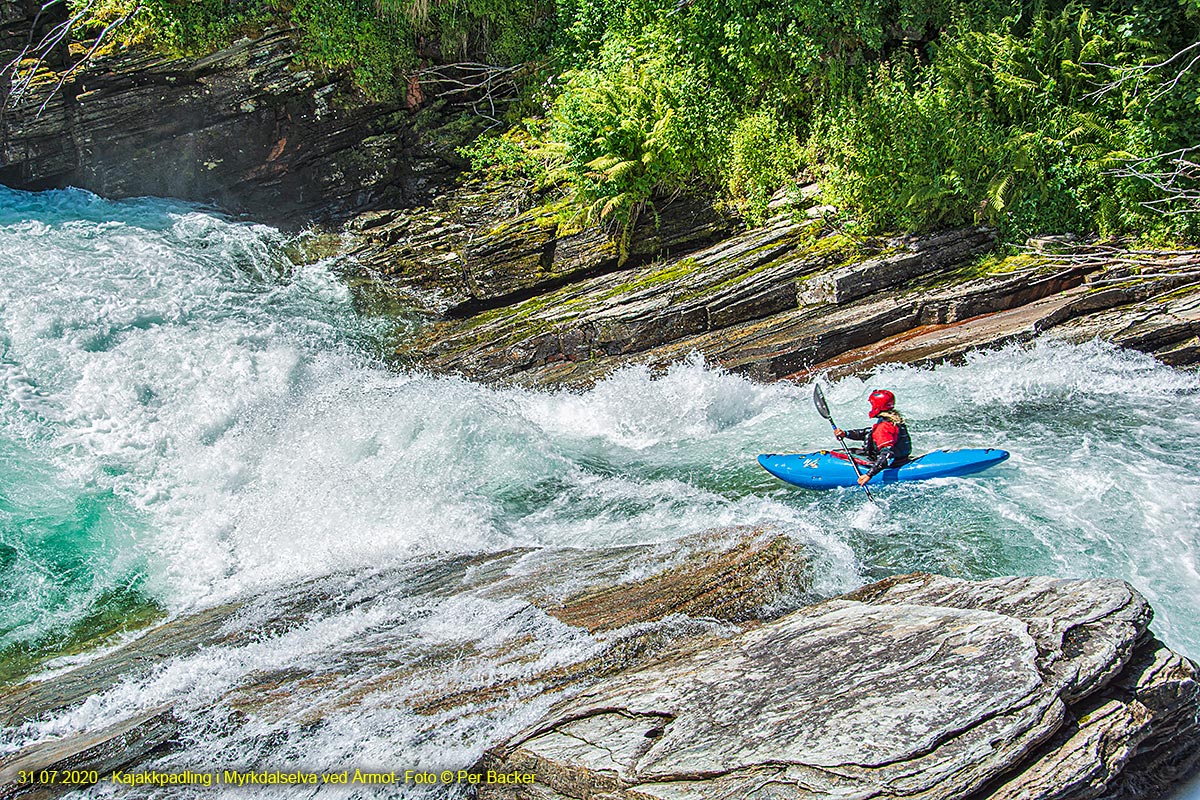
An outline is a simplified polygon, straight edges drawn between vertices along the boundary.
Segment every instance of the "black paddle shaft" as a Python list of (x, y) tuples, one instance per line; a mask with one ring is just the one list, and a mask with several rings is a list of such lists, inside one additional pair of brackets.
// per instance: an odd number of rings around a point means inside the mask
[[(832, 430), (836, 431), (837, 427), (833, 420), (823, 393), (819, 384), (814, 384), (814, 403), (820, 415), (830, 422)], [(857, 477), (861, 477), (862, 474), (854, 457), (843, 439), (839, 438), (838, 440), (841, 444), (854, 470)], [(868, 499), (874, 502), (872, 495), (866, 485), (862, 483), (862, 488), (867, 495)]]

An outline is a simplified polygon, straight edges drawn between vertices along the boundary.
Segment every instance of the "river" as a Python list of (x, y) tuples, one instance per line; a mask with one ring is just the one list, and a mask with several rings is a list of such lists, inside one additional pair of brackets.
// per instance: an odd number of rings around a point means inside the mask
[[(1125, 578), (1145, 594), (1157, 612), (1153, 628), (1167, 644), (1195, 658), (1200, 652), (1200, 377), (1099, 342), (1077, 345), (1046, 341), (971, 355), (963, 364), (924, 369), (897, 366), (827, 385), (830, 408), (843, 427), (866, 425), (866, 395), (876, 386), (895, 390), (918, 449), (995, 446), (1012, 451), (1010, 461), (980, 476), (878, 490), (876, 505), (856, 491), (817, 493), (785, 487), (757, 467), (755, 454), (829, 447), (829, 427), (812, 409), (811, 385), (755, 383), (692, 359), (657, 377), (631, 367), (587, 390), (546, 392), (490, 388), (463, 379), (389, 370), (381, 355), (405, 330), (396, 321), (359, 314), (334, 261), (295, 265), (289, 236), (267, 227), (230, 220), (195, 206), (149, 198), (111, 202), (77, 190), (24, 193), (0, 188), (0, 675), (18, 675), (29, 659), (81, 648), (116, 628), (278, 590), (307, 578), (386, 571), (431, 553), (492, 552), (516, 546), (598, 547), (667, 541), (718, 526), (774, 525), (812, 553), (816, 592), (830, 595), (890, 574), (921, 569), (969, 579), (1020, 573)], [(363, 623), (348, 611), (265, 654), (208, 662), (182, 657), (151, 681), (116, 690), (84, 708), (0, 739), (0, 754), (100, 719), (124, 703), (150, 706), (190, 694), (209, 698), (270, 660), (320, 660), (332, 642)], [(457, 731), (455, 742), (423, 740), (383, 712), (336, 719), (287, 741), (311, 760), (342, 763), (350, 747), (365, 746), (378, 762), (403, 756), (416, 765), (456, 747), (466, 760), (509, 730), (497, 723)], [(458, 626), (489, 627), (497, 610), (472, 605), (426, 617), (416, 636), (454, 637)], [(544, 649), (585, 650), (589, 644), (569, 629), (541, 637)], [(287, 746), (264, 750), (286, 762)]]

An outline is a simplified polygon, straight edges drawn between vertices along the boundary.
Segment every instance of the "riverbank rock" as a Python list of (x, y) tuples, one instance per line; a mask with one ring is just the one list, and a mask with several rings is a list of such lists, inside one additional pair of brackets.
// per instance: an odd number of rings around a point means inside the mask
[(541, 204), (535, 196), (519, 187), (473, 179), (439, 199), (432, 207), (373, 212), (360, 215), (348, 223), (349, 245), (342, 253), (369, 282), (373, 293), (394, 298), (386, 305), (409, 306), (436, 318), (476, 321), (503, 314), (527, 301), (538, 306), (558, 290), (614, 273), (626, 274), (666, 256), (691, 252), (728, 237), (738, 228), (735, 220), (714, 210), (708, 202), (683, 195), (658, 204), (655, 215), (642, 217), (624, 248), (603, 229), (572, 227), (560, 218), (561, 204)]
[[(766, 226), (721, 237), (719, 227), (706, 223), (649, 262), (573, 272), (547, 270), (544, 264), (508, 262), (507, 280), (522, 290), (488, 295), (491, 308), (458, 277), (470, 258), (451, 248), (422, 262), (452, 264), (446, 283), (451, 297), (441, 316), (399, 346), (400, 362), (479, 379), (531, 386), (588, 385), (623, 365), (642, 364), (658, 370), (698, 352), (711, 364), (764, 381), (819, 372), (838, 374), (866, 371), (887, 362), (922, 364), (957, 358), (973, 349), (1032, 339), (1047, 332), (1076, 341), (1097, 337), (1152, 354), (1173, 365), (1186, 366), (1200, 359), (1200, 251), (1158, 252), (1078, 245), (1066, 252), (1030, 251), (1007, 257), (988, 256), (994, 245), (994, 233), (981, 227), (891, 239), (856, 238), (830, 229), (825, 221), (779, 217)], [(520, 239), (539, 210), (530, 210), (492, 228), (492, 237)], [(388, 246), (369, 251), (373, 273), (388, 279)], [(502, 267), (476, 256), (491, 271)], [(502, 252), (521, 249), (511, 240)]]
[(1146, 632), (1151, 613), (1143, 598), (1122, 581), (1009, 578), (972, 582), (926, 575), (897, 577), (801, 610), (698, 652), (665, 653), (654, 663), (576, 696), (484, 759), (483, 770), (536, 775), (533, 785), (489, 784), (480, 798), (647, 800), (673, 798), (1037, 798), (1154, 797), (1196, 764), (1198, 679), (1196, 665), (1166, 650)]
[[(420, 108), (368, 99), (343, 77), (298, 65), (295, 31), (274, 28), (202, 58), (162, 57), (139, 47), (104, 56), (74, 74), (66, 47), (50, 54), (28, 93), (0, 113), (0, 182), (19, 188), (82, 187), (110, 197), (157, 195), (197, 201), (287, 228), (351, 218), (341, 237), (329, 236), (321, 255), (338, 249), (363, 310), (400, 316), (418, 332), (395, 347), (398, 364), (527, 386), (588, 385), (626, 364), (641, 364), (657, 370), (697, 352), (714, 365), (761, 380), (867, 371), (884, 362), (926, 363), (958, 358), (968, 351), (1049, 334), (1076, 341), (1099, 337), (1184, 367), (1200, 362), (1200, 251), (1160, 253), (1091, 245), (1066, 237), (1042, 237), (1017, 256), (987, 257), (996, 244), (993, 231), (974, 227), (922, 236), (857, 237), (837, 228), (835, 210), (821, 205), (817, 186), (781, 193), (771, 207), (781, 215), (754, 229), (696, 196), (658, 197), (628, 233), (579, 226), (554, 190), (484, 178), (460, 179), (457, 148), (486, 124), (468, 111), (469, 95), (439, 100), (437, 81), (427, 80)], [(29, 38), (40, 3), (10, 0), (0, 5), (0, 56), (11, 55)], [(61, 20), (66, 6), (55, 5), (38, 18), (39, 32)]]
[[(298, 66), (296, 32), (277, 28), (200, 58), (166, 57), (140, 47), (97, 58), (54, 91), (67, 65), (55, 58), (43, 66), (30, 91), (9, 108), (8, 85), (0, 86), (0, 183), (16, 188), (39, 189), (74, 186), (112, 198), (152, 195), (214, 204), (223, 210), (294, 229), (312, 220), (337, 220), (371, 206), (428, 203), (447, 186), (463, 162), (453, 152), (479, 125), (450, 133), (457, 109), (433, 97), (426, 108), (415, 114), (399, 102), (377, 102), (366, 97), (344, 77)], [(11, 17), (0, 31), (0, 44), (11, 56), (42, 4), (3, 4)], [(53, 5), (40, 23), (66, 9)]]
[[(405, 566), (362, 575), (337, 575), (265, 592), (154, 626), (127, 643), (74, 666), (0, 691), (0, 743), (26, 742), (0, 758), (0, 798), (56, 796), (71, 787), (18, 784), (20, 772), (138, 770), (175, 757), (194, 770), (212, 770), (222, 765), (187, 762), (186, 744), (202, 731), (221, 730), (230, 742), (254, 741), (264, 735), (284, 739), (299, 726), (317, 726), (361, 712), (391, 709), (420, 740), (449, 725), (473, 729), (593, 685), (669, 647), (717, 640), (741, 623), (778, 616), (809, 597), (810, 573), (804, 549), (777, 531), (731, 527), (664, 543), (591, 550), (552, 548), (418, 559)], [(327, 646), (317, 660), (272, 657), (274, 652), (311, 636), (306, 632), (348, 614), (357, 634)], [(242, 661), (251, 665), (231, 681), (216, 680), (210, 690), (191, 696), (186, 686)], [(135, 700), (159, 679), (174, 686), (171, 670), (188, 677), (166, 697), (142, 707)], [(490, 742), (481, 741), (469, 759), (445, 767), (466, 770)], [(122, 698), (108, 715), (94, 713), (113, 696)], [(480, 618), (501, 620), (495, 626), (480, 624)], [(48, 732), (31, 738), (27, 731), (40, 728)]]
[(273, 590), (157, 625), (117, 648), (1, 692), (0, 798), (56, 796), (71, 787), (17, 784), (17, 775), (45, 770), (204, 771), (222, 767), (191, 753), (197, 742), (215, 739), (220, 752), (293, 753), (289, 738), (362, 715), (385, 715), (413, 747), (446, 734), (459, 760), (438, 761), (435, 768), (536, 776), (532, 784), (479, 784), (480, 797), (596, 800), (687, 798), (1153, 798), (1194, 770), (1200, 743), (1200, 686), (1195, 665), (1152, 638), (1149, 606), (1123, 581), (1015, 578), (969, 581), (922, 574), (898, 576), (814, 605), (805, 549), (777, 531), (734, 528), (662, 543), (593, 550), (554, 548), (424, 558), (369, 574), (335, 575)]

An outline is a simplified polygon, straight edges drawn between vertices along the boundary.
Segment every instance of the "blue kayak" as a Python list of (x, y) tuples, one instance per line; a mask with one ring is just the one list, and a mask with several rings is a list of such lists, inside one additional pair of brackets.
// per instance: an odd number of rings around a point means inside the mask
[[(884, 469), (871, 479), (868, 486), (901, 481), (916, 481), (942, 477), (958, 477), (983, 471), (1007, 459), (1010, 454), (1005, 450), (988, 448), (984, 449), (938, 450), (912, 459), (898, 467)], [(857, 486), (857, 477), (853, 467), (843, 454), (822, 451), (808, 454), (766, 454), (757, 456), (760, 465), (774, 476), (789, 483), (806, 488), (821, 489)], [(860, 467), (864, 473), (867, 467)]]

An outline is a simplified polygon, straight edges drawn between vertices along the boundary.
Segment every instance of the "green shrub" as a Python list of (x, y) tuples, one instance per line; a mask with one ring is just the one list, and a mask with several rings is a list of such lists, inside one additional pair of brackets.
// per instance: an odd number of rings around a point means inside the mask
[[(916, 57), (895, 57), (873, 69), (863, 89), (836, 98), (821, 112), (810, 146), (814, 156), (823, 160), (828, 196), (855, 213), (865, 227), (922, 230), (977, 221), (999, 225), (1005, 237), (1017, 240), (1036, 232), (1124, 233), (1151, 224), (1149, 213), (1140, 203), (1127, 201), (1139, 193), (1138, 181), (1115, 174), (1122, 159), (1145, 155), (1179, 138), (1159, 135), (1152, 145), (1144, 134), (1165, 129), (1160, 120), (1147, 121), (1145, 113), (1161, 114), (1161, 108), (1141, 108), (1131, 86), (1096, 96), (1094, 90), (1119, 74), (1098, 64), (1133, 64), (1162, 56), (1153, 43), (1127, 34), (1128, 18), (1096, 14), (1074, 3), (1055, 15), (1036, 16), (1018, 36), (1014, 18), (992, 31), (952, 31), (931, 54), (931, 63), (923, 66)], [(1169, 116), (1187, 119), (1182, 109)]]
[(69, 5), (72, 13), (84, 13), (83, 31), (96, 36), (110, 23), (131, 14), (130, 22), (115, 32), (116, 42), (122, 46), (138, 42), (152, 42), (176, 54), (203, 54), (227, 45), (239, 36), (258, 32), (275, 17), (271, 4), (265, 0), (192, 0), (188, 2), (173, 2), (169, 0), (142, 0), (139, 5), (133, 0), (102, 0), (92, 3), (85, 0), (70, 0)]
[(564, 175), (574, 189), (585, 219), (592, 222), (611, 222), (629, 227), (654, 195), (680, 190), (701, 181), (717, 183), (727, 135), (728, 102), (712, 89), (702, 68), (688, 62), (684, 53), (670, 53), (653, 41), (613, 38), (607, 41), (598, 66), (568, 73), (562, 90), (553, 105), (549, 135), (561, 144), (565, 163)]
[(849, 96), (834, 102), (819, 118), (811, 140), (812, 157), (823, 161), (825, 193), (831, 203), (854, 211), (861, 225), (868, 230), (893, 229), (920, 230), (971, 223), (975, 218), (987, 187), (999, 169), (1003, 130), (985, 109), (973, 108), (967, 99), (945, 91), (929, 73), (919, 73), (912, 58), (902, 57), (880, 66), (872, 74), (861, 97)]
[(355, 0), (296, 0), (290, 10), (291, 21), (300, 29), (302, 37), (301, 59), (308, 65), (329, 69), (348, 69), (360, 87), (373, 97), (387, 98), (399, 96), (401, 69), (415, 65), (417, 59), (413, 50), (414, 30), (406, 16), (380, 15), (374, 4)]
[(548, 176), (544, 153), (539, 152), (540, 144), (519, 128), (515, 128), (501, 135), (486, 133), (467, 146), (457, 148), (458, 154), (469, 161), (473, 171), (488, 173), (491, 177), (515, 181), (528, 181), (537, 186), (545, 183)]
[(739, 120), (730, 137), (729, 158), (725, 172), (725, 187), (731, 198), (745, 206), (752, 221), (763, 221), (767, 215), (767, 205), (773, 194), (780, 188), (793, 183), (806, 167), (803, 144), (792, 130), (773, 113), (765, 109), (759, 109), (748, 114)]
[[(1139, 67), (1159, 63), (1200, 36), (1198, 0), (932, 0), (390, 0), (144, 0), (142, 10), (122, 36), (154, 40), (175, 51), (198, 52), (275, 23), (293, 24), (301, 31), (303, 64), (349, 71), (374, 96), (398, 96), (421, 38), (446, 61), (466, 57), (500, 65), (522, 64), (523, 95), (506, 113), (549, 120), (535, 140), (489, 136), (463, 152), (480, 169), (499, 170), (519, 180), (560, 180), (570, 186), (583, 218), (627, 227), (656, 197), (688, 189), (720, 194), (760, 220), (770, 194), (805, 171), (820, 173), (828, 196), (869, 228), (919, 230), (976, 222), (995, 224), (1011, 239), (1046, 230), (1116, 234), (1151, 231), (1155, 237), (1194, 236), (1191, 215), (1161, 216), (1146, 207), (1164, 196), (1152, 182), (1120, 173), (1121, 165), (1200, 142), (1200, 70), (1189, 71), (1164, 94), (1155, 90), (1172, 68), (1121, 82)], [(133, 0), (98, 0), (91, 8), (93, 32), (131, 8)]]

